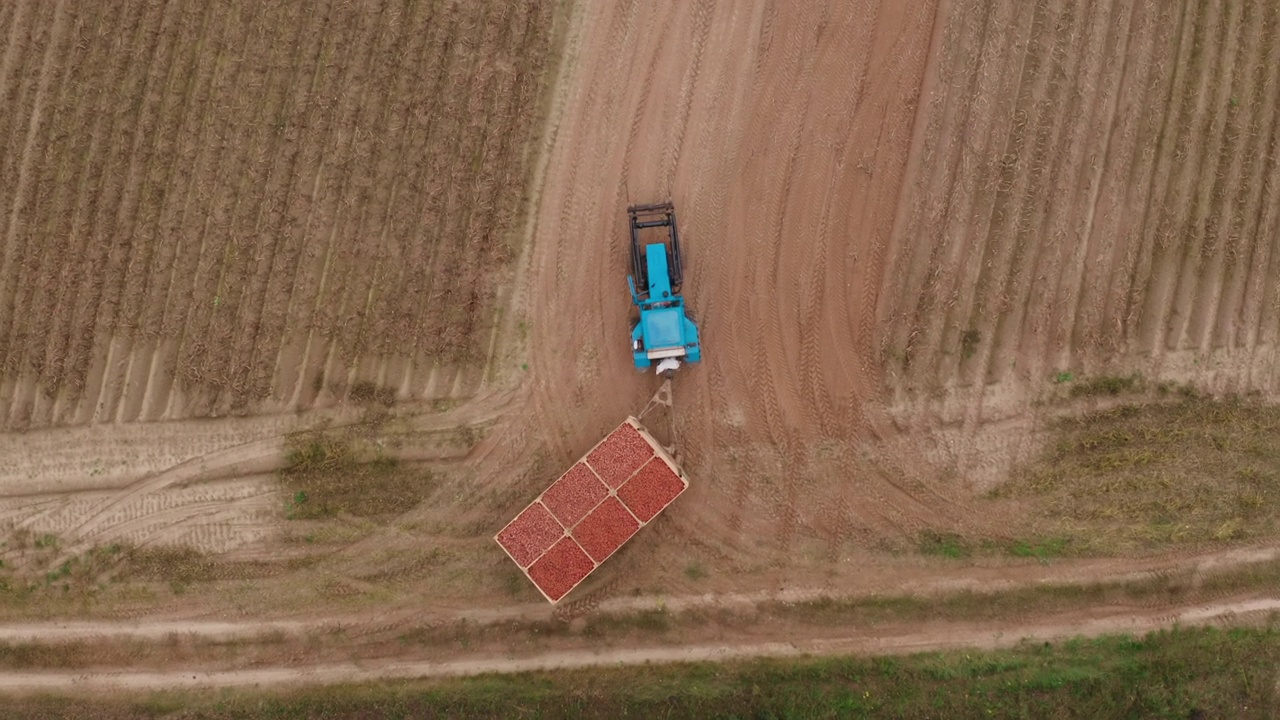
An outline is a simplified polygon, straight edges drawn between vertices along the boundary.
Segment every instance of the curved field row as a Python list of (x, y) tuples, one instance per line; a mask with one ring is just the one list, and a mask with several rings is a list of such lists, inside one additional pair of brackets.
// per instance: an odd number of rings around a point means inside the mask
[(550, 50), (553, 2), (261, 3), (249, 7), (176, 0), (115, 6), (64, 3), (10, 3), (0, 18), (0, 95), (5, 101), (0, 137), (0, 243), (0, 429), (286, 411), (371, 395), (408, 399), (469, 396), (479, 384), (495, 314), (495, 299), (509, 259), (528, 159), (526, 150)]
[(939, 63), (939, 77), (893, 242), (893, 258), (886, 274), (881, 353), (897, 401), (945, 398), (943, 415), (970, 424), (1003, 400), (998, 387), (1010, 380), (1040, 388), (1055, 377), (1137, 371), (1176, 381), (1191, 380), (1215, 390), (1276, 390), (1280, 380), (1274, 360), (1279, 321), (1276, 250), (1280, 245), (1280, 44), (1280, 9), (1265, 0), (1223, 4), (1145, 0), (955, 1)]

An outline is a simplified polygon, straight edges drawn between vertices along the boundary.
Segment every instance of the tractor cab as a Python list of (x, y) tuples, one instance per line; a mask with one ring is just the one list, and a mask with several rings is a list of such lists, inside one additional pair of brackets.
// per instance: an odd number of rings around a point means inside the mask
[[(632, 336), (633, 361), (637, 369), (643, 371), (658, 363), (658, 372), (670, 377), (682, 362), (699, 363), (701, 355), (698, 329), (687, 314), (681, 291), (683, 277), (679, 239), (673, 205), (669, 203), (628, 207), (633, 274), (628, 278), (632, 299), (639, 312), (639, 318), (633, 323)], [(667, 229), (666, 236), (642, 240), (640, 232), (651, 229)]]

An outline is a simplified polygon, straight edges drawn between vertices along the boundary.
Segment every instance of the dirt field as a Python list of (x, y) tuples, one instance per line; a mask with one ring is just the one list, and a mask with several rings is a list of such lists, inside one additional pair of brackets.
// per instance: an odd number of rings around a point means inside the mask
[(1044, 396), (1054, 379), (1139, 372), (1164, 381), (1191, 381), (1204, 391), (1276, 393), (1276, 335), (1280, 322), (1276, 300), (1280, 134), (1277, 30), (1280, 14), (1273, 2), (1243, 2), (1227, 5), (1144, 2), (958, 2), (944, 32), (937, 82), (915, 139), (915, 165), (894, 231), (881, 314), (880, 358), (893, 401), (960, 430), (959, 461), (969, 471), (1001, 453), (981, 441), (980, 425), (996, 422), (1013, 431), (1032, 400)]
[[(654, 564), (671, 566), (677, 579), (693, 547), (703, 562), (742, 569), (814, 554), (835, 561), (860, 538), (913, 532), (953, 506), (953, 500), (850, 442), (873, 428), (866, 406), (879, 395), (875, 353), (875, 310), (936, 14), (934, 3), (807, 4), (802, 11), (762, 2), (749, 9), (702, 3), (591, 8), (574, 62), (579, 76), (556, 135), (539, 210), (527, 307), (532, 326), (533, 407), (554, 458), (562, 462), (609, 426), (611, 419), (641, 406), (653, 389), (653, 378), (636, 374), (608, 328), (625, 319), (625, 205), (672, 197), (682, 206), (689, 303), (704, 332), (705, 362), (676, 381), (678, 436), (695, 483), (685, 501), (703, 509), (673, 521)], [(610, 46), (589, 41), (592, 27), (618, 40)], [(563, 357), (562, 337), (576, 339), (572, 362)]]
[[(253, 11), (177, 2), (132, 7), (128, 18), (66, 5), (9, 3), (0, 13), (10, 41), (0, 61), (0, 87), (18, 112), (0, 114), (5, 232), (0, 279), (0, 396), (11, 432), (0, 436), (0, 522), (9, 523), (0, 618), (86, 621), (59, 640), (124, 635), (141, 619), (198, 634), (215, 617), (217, 638), (256, 638), (257, 666), (294, 665), (300, 647), (272, 639), (281, 632), (324, 637), (311, 662), (406, 659), (376, 676), (681, 656), (642, 634), (602, 645), (582, 630), (602, 611), (748, 608), (758, 621), (709, 623), (690, 652), (732, 655), (793, 638), (797, 629), (759, 608), (822, 598), (1158, 580), (1186, 571), (1194, 598), (1176, 588), (1130, 615), (1123, 597), (1063, 618), (1020, 617), (1006, 629), (1044, 637), (1100, 617), (1098, 628), (1140, 628), (1273, 608), (1274, 593), (1211, 587), (1206, 574), (1274, 559), (1274, 537), (1228, 534), (1203, 546), (1129, 543), (1124, 556), (1061, 557), (1036, 533), (1063, 489), (987, 496), (1063, 436), (1054, 423), (1135, 400), (1276, 389), (1280, 118), (1280, 11), (1266, 0), (1216, 5), (1152, 0), (865, 0), (848, 3), (631, 2), (611, 3), (425, 3)], [(627, 350), (626, 205), (671, 198), (680, 212), (689, 306), (703, 333), (704, 362), (675, 379), (675, 413), (652, 421), (678, 444), (691, 488), (553, 613), (490, 539), (520, 508), (658, 388), (655, 376), (634, 373)], [(1187, 420), (1199, 448), (1238, 442), (1205, 472), (1238, 472), (1239, 495), (1199, 520), (1207, 537), (1280, 468), (1261, 434), (1217, 435)], [(825, 652), (991, 643), (1005, 625), (998, 619), (893, 639), (863, 634)], [(295, 670), (244, 675), (199, 644), (182, 657), (213, 683), (296, 679)], [(397, 641), (461, 627), (429, 650), (463, 665), (429, 667)], [(555, 639), (505, 639), (464, 630), (543, 621)], [(150, 649), (103, 650), (104, 666), (157, 663)], [(364, 501), (401, 492), (392, 513)], [(1102, 448), (1070, 469), (1114, 461)], [(338, 663), (333, 678), (365, 677)], [(136, 41), (150, 54), (118, 53)], [(1168, 481), (1154, 464), (1142, 478)]]
[(0, 427), (23, 428), (76, 423), (168, 419), (293, 410), (340, 401), (352, 393), (386, 392), (401, 400), (470, 396), (489, 350), (496, 296), (509, 259), (544, 63), (548, 57), (552, 3), (338, 3), (253, 5), (175, 1), (86, 6), (63, 2), (8, 2), (1, 16), (0, 92), (7, 108), (0, 118), (0, 209)]

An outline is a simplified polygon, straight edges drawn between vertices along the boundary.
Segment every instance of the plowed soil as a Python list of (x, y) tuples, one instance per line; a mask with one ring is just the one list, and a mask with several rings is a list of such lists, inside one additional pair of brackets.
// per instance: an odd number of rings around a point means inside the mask
[(406, 400), (471, 396), (491, 345), (494, 311), (509, 259), (550, 41), (551, 3), (476, 2), (372, 3), (259, 3), (246, 10), (232, 3), (184, 1), (134, 4), (8, 3), (0, 23), (0, 173), (0, 429), (289, 411), (375, 394)]
[[(893, 399), (918, 421), (924, 416), (954, 445), (961, 471), (995, 477), (1015, 454), (1030, 402), (1045, 394), (1053, 379), (1135, 373), (1163, 381), (1192, 383), (1202, 391), (1275, 394), (1279, 377), (1276, 355), (1280, 182), (1280, 43), (1280, 7), (1264, 0), (1225, 4), (1136, 0), (1099, 2), (980, 2), (956, 0), (939, 51), (937, 86), (916, 130), (916, 156), (894, 229), (884, 281), (879, 355)], [(981, 427), (1001, 426), (1005, 439), (989, 442)]]
[[(467, 3), (262, 6), (242, 12), (221, 4), (0, 3), (0, 178), (0, 427), (0, 459), (0, 519), (22, 543), (5, 546), (6, 570), (34, 570), (37, 581), (0, 605), (0, 618), (92, 615), (78, 636), (127, 634), (139, 621), (234, 617), (217, 635), (345, 632), (366, 658), (396, 659), (403, 629), (522, 619), (573, 621), (605, 607), (642, 610), (997, 587), (1155, 577), (1258, 560), (1170, 549), (1154, 556), (1043, 561), (987, 555), (956, 563), (916, 552), (921, 537), (1015, 539), (1025, 512), (983, 494), (1043, 444), (1046, 415), (1076, 410), (1055, 402), (1072, 383), (1130, 373), (1210, 392), (1276, 392), (1280, 322), (1280, 7), (1267, 0), (1220, 4), (1153, 0), (672, 1)], [(627, 341), (627, 204), (674, 200), (686, 253), (685, 294), (704, 341), (703, 363), (680, 369), (666, 423), (691, 485), (675, 502), (552, 611), (491, 539), (501, 527), (658, 388), (658, 378), (632, 370)], [(378, 461), (426, 471), (395, 518), (288, 519), (306, 494), (285, 492), (273, 473), (285, 465), (289, 433), (354, 431)], [(299, 670), (280, 657), (239, 675), (213, 659), (197, 663), (211, 684), (505, 669), (778, 652), (790, 628), (736, 628), (697, 648), (596, 651), (585, 636), (537, 646), (547, 658), (420, 663), (358, 672), (344, 665)], [(1271, 595), (1231, 597), (1209, 589), (1199, 605), (1098, 609), (1063, 617), (810, 641), (813, 652), (899, 650), (1063, 635), (1077, 628), (1140, 629), (1273, 609)], [(136, 584), (78, 585), (91, 550), (119, 542), (142, 551), (181, 545), (212, 552)], [(11, 674), (6, 687), (44, 687), (59, 676)], [(174, 678), (147, 672), (119, 680), (142, 688)], [(103, 576), (129, 578), (125, 562)]]

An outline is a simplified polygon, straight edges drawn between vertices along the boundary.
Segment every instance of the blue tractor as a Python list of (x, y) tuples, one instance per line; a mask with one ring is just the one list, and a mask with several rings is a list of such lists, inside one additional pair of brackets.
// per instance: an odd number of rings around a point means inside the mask
[[(681, 291), (683, 277), (680, 245), (673, 203), (665, 203), (628, 207), (633, 274), (628, 278), (632, 299), (639, 311), (639, 318), (633, 322), (631, 342), (636, 370), (644, 371), (656, 364), (658, 373), (670, 379), (681, 362), (700, 362), (701, 352), (698, 329), (687, 314)], [(655, 236), (654, 230), (666, 229), (665, 237)], [(650, 239), (642, 242), (641, 235), (644, 230)]]

